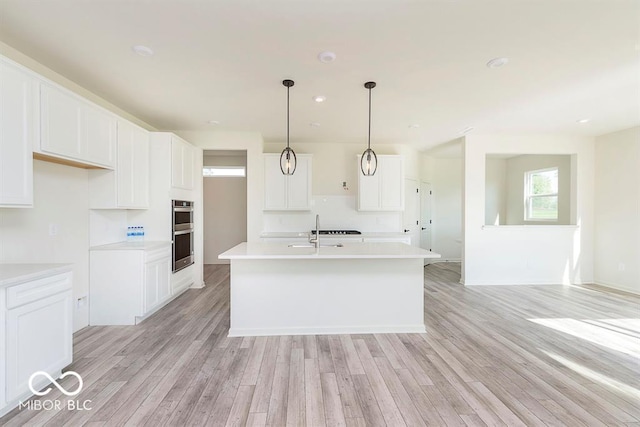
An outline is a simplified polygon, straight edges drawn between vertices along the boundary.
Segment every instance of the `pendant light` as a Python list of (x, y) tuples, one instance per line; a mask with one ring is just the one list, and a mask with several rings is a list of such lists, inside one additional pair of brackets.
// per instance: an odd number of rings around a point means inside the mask
[(376, 82), (366, 82), (364, 85), (365, 88), (369, 90), (369, 116), (368, 139), (368, 147), (363, 153), (361, 159), (361, 170), (364, 176), (374, 176), (377, 169), (377, 157), (374, 151), (370, 148), (371, 138), (371, 89), (376, 87)]
[(281, 170), (284, 175), (293, 175), (296, 169), (297, 164), (297, 160), (295, 152), (290, 148), (289, 143), (289, 90), (294, 84), (294, 80), (283, 80), (282, 84), (287, 88), (287, 144), (286, 148), (282, 152), (280, 158), (280, 166)]

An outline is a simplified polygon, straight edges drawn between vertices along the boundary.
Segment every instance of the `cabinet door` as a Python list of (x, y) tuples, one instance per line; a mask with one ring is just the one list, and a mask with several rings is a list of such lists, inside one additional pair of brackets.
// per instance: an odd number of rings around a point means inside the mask
[(76, 98), (42, 82), (40, 87), (41, 103), (41, 138), (40, 147), (43, 152), (82, 160), (84, 154), (81, 145), (81, 127), (82, 105)]
[(134, 170), (135, 166), (134, 147), (135, 143), (134, 138), (134, 128), (123, 122), (119, 122), (117, 133), (117, 165), (116, 169), (117, 183), (117, 205), (120, 207), (131, 207), (135, 205), (134, 196), (135, 191), (134, 187), (135, 185)]
[(143, 129), (135, 128), (133, 134), (133, 207), (141, 208), (148, 208), (149, 202), (149, 133)]
[(170, 285), (171, 265), (171, 259), (172, 258), (168, 257), (158, 261), (157, 266), (158, 295), (159, 302), (164, 301), (170, 297), (171, 291)]
[(287, 210), (287, 203), (286, 176), (280, 171), (279, 155), (274, 155), (270, 154), (264, 156), (264, 210)]
[(7, 349), (6, 370), (7, 374), (6, 395), (7, 401), (17, 398), (21, 395), (28, 392), (28, 380), (31, 374), (37, 371), (44, 371), (52, 374), (68, 365), (72, 362), (72, 294), (69, 290), (7, 311), (6, 329), (7, 327)]
[(190, 190), (194, 187), (194, 172), (195, 153), (193, 147), (189, 144), (173, 136), (171, 140), (172, 166), (172, 187)]
[(381, 194), (380, 206), (382, 210), (395, 210), (399, 211), (404, 210), (404, 189), (403, 160), (401, 156), (381, 156), (379, 168), (380, 172)]
[(145, 266), (144, 299), (144, 307), (143, 311), (145, 314), (155, 307), (159, 303), (158, 286), (158, 275), (159, 271), (157, 262), (146, 263)]
[(190, 190), (194, 188), (195, 150), (191, 145), (187, 143), (183, 143), (182, 146), (183, 147), (182, 152), (182, 178), (183, 188)]
[[(380, 187), (380, 174), (378, 173), (372, 176), (365, 176), (361, 174), (359, 163), (358, 161), (358, 209), (363, 211), (370, 210), (379, 210), (381, 202)], [(377, 168), (380, 169), (380, 164)]]
[(134, 125), (127, 122), (122, 121), (118, 123), (118, 141), (117, 166), (118, 206), (128, 208), (147, 208), (149, 196), (149, 136), (148, 132)]
[(34, 114), (36, 83), (35, 79), (16, 67), (4, 62), (0, 62), (0, 206), (13, 207), (30, 207), (33, 203), (33, 171), (32, 148), (37, 125)]
[(171, 178), (172, 187), (177, 188), (183, 188), (183, 149), (182, 144), (179, 140), (172, 136), (171, 141)]
[(82, 130), (82, 137), (81, 144), (85, 146), (86, 154), (83, 159), (89, 162), (113, 168), (115, 161), (116, 123), (115, 118), (109, 114), (97, 108), (90, 105), (83, 105), (81, 126)]
[(294, 174), (286, 177), (287, 181), (287, 208), (291, 210), (310, 210), (311, 196), (312, 158), (308, 156), (298, 155), (296, 170)]

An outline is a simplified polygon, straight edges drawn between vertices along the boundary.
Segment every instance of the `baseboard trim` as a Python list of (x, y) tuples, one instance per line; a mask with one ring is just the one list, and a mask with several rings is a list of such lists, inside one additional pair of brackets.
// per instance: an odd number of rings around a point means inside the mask
[(355, 326), (333, 327), (300, 327), (278, 328), (230, 328), (228, 337), (263, 336), (296, 335), (322, 335), (345, 334), (362, 334), (385, 333), (426, 333), (425, 324), (419, 325), (405, 325), (383, 326)]
[(504, 282), (471, 282), (465, 281), (463, 284), (466, 286), (540, 286), (559, 285), (563, 285), (563, 283), (555, 282), (521, 282), (519, 283), (514, 281)]
[(461, 263), (461, 258), (448, 258), (444, 259), (440, 258), (440, 259), (435, 258), (431, 258), (433, 259), (428, 259), (429, 261), (427, 265), (429, 264), (438, 263)]
[[(598, 280), (594, 280), (592, 283), (594, 286), (606, 288), (608, 290), (615, 291), (636, 296), (640, 296), (640, 291), (633, 290), (623, 286), (610, 283)], [(589, 283), (581, 285), (588, 288), (589, 288)]]

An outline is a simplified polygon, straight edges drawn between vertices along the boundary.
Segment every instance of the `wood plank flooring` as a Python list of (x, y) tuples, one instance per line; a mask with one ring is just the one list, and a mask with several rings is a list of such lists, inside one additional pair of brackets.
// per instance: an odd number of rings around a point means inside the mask
[[(0, 425), (181, 426), (399, 426), (410, 425), (445, 426), (640, 426), (640, 297), (606, 292), (596, 288), (561, 286), (499, 286), (465, 287), (458, 284), (460, 264), (440, 263), (425, 267), (425, 334), (336, 335), (229, 338), (229, 270), (227, 266), (205, 266), (206, 289), (190, 290), (138, 326), (87, 327), (74, 335), (74, 362), (68, 369), (82, 374), (85, 388), (75, 400), (91, 400), (91, 411), (55, 411), (15, 410), (0, 419)], [(67, 399), (55, 389), (46, 399)], [(71, 387), (73, 380), (66, 378), (60, 382)]]

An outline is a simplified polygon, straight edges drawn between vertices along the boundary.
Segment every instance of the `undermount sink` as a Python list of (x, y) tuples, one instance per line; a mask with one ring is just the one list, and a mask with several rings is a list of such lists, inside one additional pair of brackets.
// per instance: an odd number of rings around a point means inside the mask
[[(301, 248), (313, 248), (316, 246), (313, 244), (307, 243), (309, 244), (289, 244), (288, 247)], [(320, 247), (343, 247), (343, 243), (339, 243), (337, 244), (321, 244)]]

